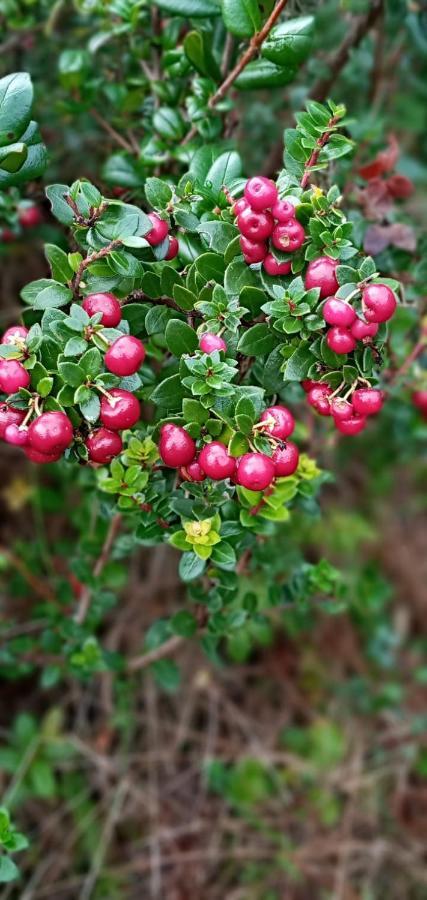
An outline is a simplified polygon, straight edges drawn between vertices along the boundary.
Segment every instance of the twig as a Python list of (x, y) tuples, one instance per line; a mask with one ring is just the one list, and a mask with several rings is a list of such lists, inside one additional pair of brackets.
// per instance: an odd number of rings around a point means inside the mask
[(423, 351), (427, 349), (427, 330), (420, 338), (399, 368), (392, 373), (388, 383), (393, 383), (405, 374), (416, 359), (421, 355)]
[(75, 295), (78, 294), (81, 280), (87, 267), (93, 263), (105, 257), (117, 247), (121, 245), (122, 241), (121, 239), (115, 239), (103, 248), (89, 256), (80, 263), (78, 270), (72, 282), (72, 288)]
[(321, 152), (323, 148), (328, 142), (340, 118), (339, 116), (334, 116), (330, 118), (327, 126), (327, 130), (316, 141), (317, 146), (312, 152), (312, 153), (304, 168), (304, 173), (301, 182), (302, 190), (306, 188), (309, 182), (312, 168), (316, 165)]
[(90, 112), (92, 116), (100, 126), (110, 137), (126, 151), (133, 155), (134, 155), (134, 150), (131, 143), (127, 141), (124, 137), (111, 126), (95, 108), (92, 108)]
[(131, 787), (128, 780), (124, 778), (117, 786), (99, 843), (95, 850), (91, 869), (84, 883), (79, 896), (80, 900), (90, 900), (98, 880), (106, 853), (114, 833), (115, 828), (119, 820), (126, 795)]
[(50, 602), (54, 600), (54, 593), (49, 585), (29, 570), (25, 563), (21, 560), (10, 550), (4, 547), (0, 547), (0, 554), (6, 558), (9, 563), (22, 577), (32, 589), (36, 595), (46, 602)]
[[(108, 560), (115, 540), (121, 525), (122, 517), (120, 513), (116, 513), (112, 518), (99, 556), (95, 563), (92, 574), (94, 578), (98, 578), (101, 574)], [(85, 620), (89, 610), (92, 594), (92, 587), (87, 586), (82, 592), (79, 600), (79, 604), (75, 614), (74, 619), (78, 624), (82, 624)]]
[(134, 658), (129, 661), (127, 667), (128, 672), (136, 672), (145, 669), (152, 664), (162, 659), (171, 655), (184, 643), (185, 639), (184, 637), (178, 635), (174, 635), (158, 647), (140, 656)]

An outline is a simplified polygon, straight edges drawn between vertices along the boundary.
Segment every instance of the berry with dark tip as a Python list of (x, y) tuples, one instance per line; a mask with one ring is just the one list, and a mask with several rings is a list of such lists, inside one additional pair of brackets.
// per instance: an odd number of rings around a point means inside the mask
[(350, 304), (342, 300), (332, 297), (331, 297), (326, 300), (322, 310), (323, 318), (329, 325), (349, 328), (353, 323), (356, 318), (356, 312)]
[(155, 212), (147, 214), (152, 224), (152, 228), (148, 233), (144, 235), (145, 238), (151, 246), (155, 246), (161, 243), (167, 236), (169, 232), (169, 226), (167, 222), (159, 217)]
[(263, 261), (267, 254), (267, 244), (260, 242), (253, 242), (243, 236), (241, 236), (239, 241), (245, 261), (250, 265)]
[(73, 427), (71, 422), (67, 415), (61, 411), (49, 411), (43, 413), (36, 419), (31, 422), (28, 431), (28, 441), (32, 448), (39, 452), (47, 455), (61, 453), (73, 442)]
[(110, 372), (119, 376), (124, 377), (129, 376), (137, 372), (144, 360), (145, 356), (145, 348), (141, 341), (137, 338), (131, 335), (124, 335), (115, 340), (110, 346), (104, 357), (105, 365)]
[(356, 341), (350, 331), (344, 328), (337, 326), (333, 326), (327, 333), (326, 338), (327, 344), (332, 351), (338, 354), (346, 354), (352, 352), (356, 346)]
[(107, 464), (122, 451), (123, 446), (121, 438), (117, 433), (106, 428), (99, 428), (90, 435), (85, 442), (88, 450), (89, 459), (94, 462), (101, 464)]
[(355, 339), (359, 340), (363, 340), (367, 338), (375, 337), (378, 331), (379, 327), (378, 323), (369, 323), (365, 322), (360, 318), (356, 318), (350, 329), (352, 334)]
[(140, 404), (137, 398), (130, 392), (126, 390), (118, 388), (114, 388), (109, 391), (109, 396), (102, 396), (101, 402), (100, 419), (103, 424), (109, 429), (113, 431), (117, 431), (133, 427), (139, 419), (141, 414)]
[(272, 208), (272, 214), (275, 219), (280, 223), (284, 223), (288, 222), (294, 218), (295, 214), (295, 207), (290, 201), (284, 200), (279, 199)]
[(302, 245), (305, 239), (305, 232), (303, 227), (295, 218), (286, 223), (277, 225), (274, 227), (271, 238), (273, 246), (280, 250), (287, 252), (293, 252), (299, 249)]
[(83, 301), (82, 306), (89, 316), (91, 317), (98, 313), (102, 314), (100, 322), (106, 327), (114, 328), (121, 322), (122, 315), (120, 302), (114, 294), (101, 292), (88, 295)]
[[(272, 436), (280, 440), (285, 440), (293, 432), (295, 425), (295, 421), (291, 412), (285, 406), (277, 405), (265, 409), (261, 415), (260, 422), (266, 422), (265, 431)], [(273, 424), (267, 424), (270, 419), (274, 420)]]
[(28, 334), (28, 329), (24, 326), (18, 325), (10, 326), (4, 333), (1, 339), (0, 344), (14, 344), (18, 341), (20, 342), (25, 340)]
[(287, 441), (285, 445), (277, 447), (274, 452), (272, 458), (275, 469), (275, 473), (277, 477), (284, 477), (292, 475), (297, 469), (299, 461), (299, 451), (296, 445), (291, 441)]
[(261, 211), (271, 207), (275, 204), (278, 198), (278, 193), (277, 188), (274, 182), (266, 177), (262, 176), (256, 176), (249, 179), (246, 184), (244, 191), (245, 198), (252, 208), (257, 211)]
[(174, 259), (178, 255), (179, 251), (179, 243), (176, 237), (173, 236), (169, 238), (169, 244), (167, 252), (164, 258), (167, 261)]
[(397, 306), (396, 298), (392, 290), (386, 284), (370, 284), (362, 291), (362, 303), (365, 319), (371, 323), (382, 323), (389, 320), (393, 315)]
[(264, 240), (270, 236), (274, 227), (274, 222), (273, 218), (269, 212), (257, 212), (249, 207), (237, 217), (237, 225), (239, 230), (243, 236), (254, 242), (259, 242)]
[(180, 468), (180, 474), (183, 479), (187, 481), (194, 482), (201, 482), (205, 480), (206, 476), (199, 463), (196, 459), (188, 465)]
[(366, 418), (362, 416), (354, 415), (348, 419), (341, 420), (339, 419), (335, 419), (335, 425), (338, 431), (343, 434), (349, 436), (354, 436), (363, 430), (366, 425)]
[(30, 383), (30, 377), (29, 373), (19, 361), (10, 359), (0, 359), (0, 390), (7, 394), (11, 394), (16, 392), (23, 388), (28, 388)]
[(210, 478), (214, 480), (222, 480), (230, 477), (234, 474), (236, 463), (235, 458), (229, 455), (227, 448), (221, 441), (213, 441), (209, 444), (204, 445), (199, 455), (198, 460), (200, 466), (204, 473)]
[(23, 421), (25, 417), (25, 411), (12, 407), (6, 404), (2, 404), (0, 407), (0, 438), (4, 438), (6, 429), (8, 426), (13, 424), (19, 426)]
[(193, 461), (196, 454), (196, 446), (194, 441), (185, 429), (179, 426), (169, 423), (162, 425), (160, 432), (159, 449), (160, 456), (165, 465), (173, 468), (177, 468), (188, 465)]
[(380, 412), (384, 401), (383, 391), (372, 388), (360, 388), (355, 390), (352, 396), (352, 404), (355, 412), (362, 416), (375, 415)]
[(199, 341), (199, 348), (205, 353), (210, 353), (217, 350), (220, 351), (225, 351), (227, 348), (226, 342), (218, 335), (209, 332), (205, 332), (207, 333), (202, 334)]
[(253, 491), (261, 491), (268, 487), (274, 479), (276, 474), (274, 462), (271, 457), (259, 452), (250, 452), (243, 455), (239, 460), (236, 480), (239, 485)]
[(272, 253), (267, 253), (263, 261), (263, 266), (268, 275), (277, 276), (288, 275), (291, 270), (291, 261), (281, 262), (277, 261)]
[(320, 288), (320, 300), (336, 294), (339, 286), (336, 276), (337, 261), (327, 256), (323, 256), (313, 260), (308, 265), (305, 277), (305, 284), (306, 290), (314, 288)]

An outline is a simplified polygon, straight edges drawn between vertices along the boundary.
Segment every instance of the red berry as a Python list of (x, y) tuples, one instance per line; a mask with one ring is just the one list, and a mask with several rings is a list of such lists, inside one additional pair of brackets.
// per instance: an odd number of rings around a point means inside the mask
[(269, 212), (256, 212), (249, 207), (243, 213), (238, 216), (237, 225), (242, 235), (253, 242), (259, 242), (264, 240), (270, 236), (273, 230), (274, 224), (273, 218)]
[(280, 440), (284, 440), (293, 432), (295, 425), (295, 421), (291, 412), (284, 406), (279, 405), (270, 407), (263, 411), (260, 418), (260, 422), (266, 422), (270, 419), (274, 419), (274, 424), (266, 426), (265, 430), (267, 433)]
[(145, 356), (145, 349), (141, 341), (136, 337), (129, 335), (125, 335), (116, 339), (105, 354), (104, 361), (108, 370), (117, 375), (122, 377), (129, 376), (137, 372), (144, 360)]
[(101, 403), (100, 420), (107, 428), (116, 431), (131, 428), (139, 420), (141, 413), (139, 401), (133, 394), (126, 390), (116, 388), (109, 391), (109, 396), (102, 396)]
[(277, 477), (285, 477), (293, 474), (297, 470), (299, 459), (299, 452), (297, 447), (292, 441), (287, 441), (286, 445), (282, 447), (277, 447), (274, 452), (272, 458), (275, 469), (275, 473)]
[(330, 325), (339, 326), (345, 328), (347, 328), (352, 325), (356, 317), (355, 311), (351, 305), (344, 301), (333, 297), (331, 297), (326, 300), (322, 311), (325, 321)]
[(332, 391), (329, 385), (321, 383), (311, 388), (307, 394), (307, 402), (321, 415), (327, 416), (331, 414), (330, 402), (328, 398)]
[(352, 404), (355, 411), (361, 416), (376, 415), (381, 409), (384, 401), (383, 392), (379, 390), (371, 388), (361, 388), (356, 390), (355, 390), (352, 396)]
[(169, 467), (176, 468), (189, 465), (193, 461), (196, 454), (196, 446), (194, 441), (184, 428), (169, 423), (162, 426), (160, 433), (159, 451), (162, 461)]
[(251, 452), (243, 455), (239, 460), (237, 472), (237, 483), (242, 486), (250, 490), (257, 491), (263, 490), (271, 484), (276, 474), (273, 459), (263, 453)]
[(41, 223), (43, 217), (41, 211), (38, 207), (34, 205), (34, 206), (25, 207), (21, 208), (18, 212), (18, 218), (20, 223), (22, 227), (27, 228), (35, 227)]
[(307, 268), (305, 279), (305, 284), (306, 290), (314, 288), (320, 288), (320, 299), (324, 299), (335, 294), (339, 287), (336, 275), (337, 261), (327, 256), (323, 256), (310, 262)]
[(240, 239), (240, 245), (246, 262), (250, 265), (263, 261), (267, 253), (267, 244), (260, 242), (255, 242), (249, 241), (246, 237), (242, 236)]
[(103, 326), (114, 328), (121, 322), (121, 307), (120, 303), (113, 293), (95, 293), (87, 296), (82, 303), (82, 307), (88, 314), (91, 317), (97, 313), (103, 313), (100, 321)]
[(353, 436), (362, 431), (366, 425), (366, 418), (358, 415), (354, 415), (350, 418), (345, 420), (335, 419), (335, 426), (343, 435)]
[(30, 377), (29, 373), (19, 361), (10, 359), (0, 359), (0, 390), (7, 394), (11, 394), (16, 392), (23, 388), (28, 388), (30, 381)]
[(348, 401), (344, 399), (336, 397), (330, 403), (330, 411), (334, 419), (347, 420), (352, 417), (353, 413), (353, 408), (352, 404)]
[(362, 304), (365, 317), (368, 322), (379, 323), (385, 322), (391, 318), (396, 310), (397, 302), (394, 293), (387, 285), (381, 284), (370, 284), (362, 291)]
[(225, 341), (218, 335), (208, 332), (206, 332), (200, 337), (199, 344), (200, 349), (205, 353), (210, 353), (216, 350), (220, 350), (225, 351), (227, 348)]
[(311, 379), (304, 379), (301, 383), (302, 389), (307, 393), (313, 388), (318, 387), (319, 383)]
[(169, 238), (169, 245), (168, 250), (164, 258), (167, 261), (174, 259), (178, 255), (179, 251), (179, 243), (176, 237), (173, 236)]
[(22, 428), (16, 424), (10, 424), (6, 426), (4, 434), (4, 440), (8, 443), (17, 446), (24, 446), (28, 444), (28, 428)]
[(25, 418), (26, 412), (23, 410), (16, 409), (3, 403), (0, 407), (0, 438), (4, 438), (6, 429), (9, 425), (14, 424), (19, 426)]
[(117, 433), (106, 428), (99, 428), (88, 437), (85, 443), (88, 450), (89, 459), (96, 463), (107, 464), (116, 456), (121, 452), (123, 446), (121, 438)]
[(235, 217), (239, 216), (245, 209), (249, 208), (249, 204), (247, 200), (243, 197), (235, 202), (232, 208), (232, 211)]
[(195, 460), (185, 467), (181, 467), (180, 472), (182, 478), (187, 481), (196, 482), (201, 482), (205, 480), (206, 476), (199, 463), (197, 460)]
[(261, 211), (271, 207), (275, 204), (278, 198), (278, 192), (275, 183), (269, 179), (263, 176), (256, 176), (249, 179), (246, 184), (244, 191), (245, 198), (253, 209), (257, 211)]
[[(423, 390), (419, 389), (412, 393), (412, 402), (423, 414), (427, 414), (427, 390)], [(1, 430), (0, 435), (1, 437)], [(1, 418), (0, 421), (1, 424)]]
[(295, 215), (295, 209), (294, 205), (290, 202), (286, 200), (281, 200), (279, 199), (272, 208), (272, 213), (274, 218), (281, 223), (286, 223), (293, 219)]
[(15, 344), (17, 340), (23, 342), (28, 334), (28, 329), (24, 326), (19, 325), (15, 325), (8, 328), (3, 335), (0, 342), (2, 344)]
[(277, 276), (286, 275), (290, 273), (291, 269), (291, 262), (280, 262), (275, 259), (272, 253), (267, 253), (263, 261), (264, 268), (269, 275), (273, 276)]
[(62, 452), (46, 454), (39, 451), (28, 445), (24, 445), (23, 449), (26, 456), (29, 460), (37, 464), (46, 464), (58, 461), (62, 457)]
[(294, 252), (302, 246), (305, 238), (305, 232), (303, 227), (295, 218), (284, 224), (275, 225), (271, 238), (273, 246), (280, 250), (287, 252)]
[(169, 226), (167, 222), (159, 217), (156, 213), (149, 213), (148, 216), (153, 226), (149, 232), (144, 235), (145, 238), (151, 246), (155, 246), (161, 243), (167, 236), (169, 232)]
[(61, 453), (73, 442), (73, 427), (71, 422), (67, 415), (61, 411), (50, 411), (41, 414), (38, 418), (32, 421), (29, 427), (28, 434), (29, 444), (36, 450), (45, 454), (54, 454)]
[(11, 242), (15, 240), (16, 236), (12, 230), (8, 228), (5, 228), (1, 231), (0, 236), (0, 240), (5, 243), (7, 243)]
[(218, 441), (214, 441), (209, 444), (204, 445), (199, 455), (198, 462), (204, 473), (213, 480), (221, 480), (230, 477), (234, 474), (236, 464), (236, 460), (229, 455), (227, 448), (224, 444)]
[(330, 328), (326, 336), (326, 340), (329, 347), (332, 351), (338, 354), (345, 354), (354, 350), (356, 346), (356, 341), (350, 331), (335, 325), (334, 327)]
[(374, 337), (377, 333), (379, 327), (377, 323), (368, 323), (364, 322), (361, 318), (356, 318), (350, 330), (354, 338), (358, 340), (362, 340), (369, 337)]

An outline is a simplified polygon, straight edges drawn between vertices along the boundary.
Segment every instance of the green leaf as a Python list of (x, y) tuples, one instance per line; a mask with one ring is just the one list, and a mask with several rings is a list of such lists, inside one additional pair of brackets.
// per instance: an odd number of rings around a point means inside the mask
[(166, 326), (165, 338), (168, 349), (178, 358), (184, 354), (189, 354), (198, 348), (198, 339), (195, 331), (186, 323), (178, 319), (171, 319)]
[(33, 90), (30, 75), (26, 72), (18, 72), (6, 76), (0, 79), (0, 146), (4, 146), (15, 142), (20, 138), (30, 122), (33, 94)]
[(61, 307), (71, 302), (73, 294), (70, 289), (59, 282), (48, 279), (39, 279), (26, 285), (21, 292), (21, 296), (24, 301), (33, 306), (34, 309), (48, 309)]
[(197, 298), (191, 291), (184, 287), (178, 284), (175, 284), (173, 290), (173, 296), (178, 306), (185, 310), (189, 310), (193, 309), (195, 303)]
[(148, 335), (164, 333), (169, 320), (176, 317), (176, 312), (172, 309), (166, 306), (160, 305), (155, 305), (146, 313), (145, 320), (145, 329)]
[(296, 71), (294, 67), (289, 66), (282, 68), (265, 59), (260, 59), (248, 64), (235, 82), (236, 87), (242, 90), (252, 90), (278, 87), (286, 85), (294, 79)]
[(12, 881), (18, 878), (20, 873), (18, 868), (11, 858), (2, 854), (0, 857), (0, 883), (4, 884)]
[(154, 3), (162, 9), (171, 14), (189, 18), (196, 18), (216, 16), (220, 14), (220, 6), (213, 0), (154, 0)]
[(53, 280), (65, 284), (73, 277), (74, 273), (70, 265), (67, 254), (60, 248), (53, 244), (45, 244), (44, 250), (46, 258), (50, 266)]
[(212, 221), (208, 222), (202, 222), (197, 228), (198, 233), (202, 235), (206, 235), (209, 247), (214, 252), (223, 254), (226, 250), (232, 240), (239, 235), (238, 229), (233, 225), (229, 223), (218, 221)]
[(173, 693), (178, 690), (180, 683), (181, 677), (179, 669), (175, 661), (168, 659), (161, 659), (152, 664), (150, 668), (153, 673), (155, 680), (163, 690), (169, 693)]
[(79, 401), (79, 407), (82, 415), (91, 425), (98, 421), (100, 413), (100, 400), (97, 394), (93, 391), (88, 390), (83, 400)]
[(179, 574), (181, 579), (186, 583), (198, 578), (203, 572), (206, 565), (206, 561), (202, 559), (192, 552), (188, 552), (183, 554), (180, 560), (179, 567)]
[(23, 142), (12, 144), (4, 148), (0, 148), (0, 169), (1, 169), (9, 173), (16, 173), (23, 166), (28, 154), (28, 148)]
[(58, 365), (58, 370), (61, 377), (66, 384), (76, 388), (80, 386), (86, 379), (86, 375), (83, 369), (77, 364), (70, 362), (60, 362)]
[(206, 177), (206, 181), (210, 183), (211, 189), (215, 200), (219, 200), (221, 195), (223, 186), (229, 186), (233, 180), (241, 175), (242, 169), (242, 164), (239, 154), (235, 151), (227, 151), (219, 156), (210, 168)]
[(218, 567), (227, 571), (234, 571), (236, 564), (236, 554), (233, 547), (227, 542), (221, 540), (221, 543), (217, 544), (213, 549), (211, 557), (211, 561)]
[(184, 418), (187, 423), (192, 423), (205, 424), (209, 417), (209, 413), (202, 405), (199, 401), (191, 398), (184, 398), (182, 405), (182, 409)]
[(170, 624), (172, 632), (180, 636), (189, 638), (193, 636), (197, 630), (197, 622), (194, 616), (186, 610), (181, 610), (174, 615), (170, 620)]
[(306, 377), (310, 368), (314, 361), (314, 358), (307, 344), (300, 344), (286, 362), (283, 372), (284, 380), (295, 381), (301, 381)]
[(264, 58), (279, 66), (287, 65), (296, 66), (303, 62), (308, 56), (312, 48), (314, 28), (314, 16), (303, 16), (298, 18), (286, 21), (273, 28), (269, 35), (262, 45), (261, 54)]
[(211, 51), (212, 41), (212, 36), (210, 32), (201, 29), (197, 31), (188, 32), (184, 39), (184, 50), (187, 57), (197, 71), (202, 75), (213, 78), (215, 81), (220, 80), (221, 74), (219, 67)]
[(62, 184), (54, 184), (48, 186), (45, 190), (46, 195), (50, 202), (53, 216), (61, 223), (68, 226), (72, 224), (74, 220), (74, 215), (72, 210), (63, 197), (69, 195), (70, 190), (69, 186)]
[(183, 136), (185, 129), (185, 124), (183, 119), (178, 110), (172, 107), (163, 106), (156, 110), (153, 116), (153, 127), (164, 139), (174, 141), (179, 141)]
[(277, 337), (270, 332), (267, 323), (259, 323), (246, 330), (240, 339), (237, 350), (247, 356), (262, 356), (271, 352), (277, 343)]
[(173, 195), (172, 190), (168, 184), (162, 179), (155, 177), (150, 177), (146, 179), (145, 188), (144, 188), (147, 201), (151, 206), (157, 209), (165, 210)]
[(99, 349), (94, 347), (86, 351), (79, 361), (79, 365), (88, 378), (93, 378), (102, 370), (102, 357)]
[(185, 387), (182, 385), (180, 375), (176, 374), (165, 379), (156, 387), (151, 395), (150, 400), (159, 406), (168, 410), (173, 410), (180, 409), (182, 400), (186, 394)]
[(261, 23), (261, 17), (259, 3), (255, 0), (222, 0), (222, 15), (225, 26), (231, 33), (238, 37), (251, 37), (255, 32), (259, 30)]
[(43, 398), (47, 397), (50, 393), (52, 389), (54, 381), (52, 377), (48, 376), (43, 378), (37, 383), (37, 387), (36, 389), (38, 394)]

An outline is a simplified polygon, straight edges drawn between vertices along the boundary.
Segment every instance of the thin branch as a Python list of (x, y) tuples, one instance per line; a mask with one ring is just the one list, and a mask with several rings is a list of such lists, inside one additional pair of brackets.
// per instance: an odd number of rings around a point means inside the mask
[(85, 271), (88, 266), (97, 261), (105, 257), (117, 247), (122, 244), (122, 239), (115, 239), (103, 248), (89, 256), (80, 263), (78, 270), (72, 282), (72, 288), (75, 295), (77, 295), (79, 291), (79, 287)]
[(131, 143), (127, 141), (123, 136), (112, 127), (108, 121), (104, 119), (102, 115), (94, 107), (90, 111), (91, 115), (104, 131), (123, 149), (133, 155), (134, 155), (134, 150)]
[(186, 640), (184, 637), (178, 635), (174, 635), (158, 647), (144, 654), (129, 660), (127, 667), (128, 672), (135, 672), (143, 670), (152, 664), (160, 660), (173, 654)]
[[(98, 578), (101, 574), (108, 561), (113, 546), (121, 526), (122, 517), (120, 513), (116, 513), (112, 518), (99, 556), (96, 561), (92, 573), (94, 578)], [(87, 586), (82, 592), (74, 619), (79, 625), (84, 622), (89, 611), (92, 595), (92, 587)]]
[(306, 188), (310, 179), (312, 169), (316, 165), (323, 147), (327, 144), (331, 136), (335, 130), (335, 126), (339, 122), (340, 116), (334, 116), (329, 120), (326, 131), (316, 141), (317, 146), (312, 152), (312, 153), (304, 168), (304, 173), (301, 182), (302, 190)]
[(392, 383), (396, 381), (405, 374), (416, 360), (427, 348), (427, 329), (426, 332), (422, 334), (420, 338), (399, 368), (392, 373), (388, 383)]
[(144, 291), (137, 289), (127, 296), (126, 300), (127, 302), (136, 301), (145, 302), (155, 304), (164, 305), (188, 316), (190, 311), (193, 317), (202, 318), (202, 314), (194, 310), (188, 311), (183, 309), (171, 298), (166, 297), (154, 298), (148, 297)]
[(46, 583), (36, 575), (30, 571), (24, 562), (10, 550), (5, 547), (0, 547), (0, 552), (6, 559), (9, 563), (21, 576), (27, 583), (34, 593), (45, 602), (52, 602), (55, 598), (54, 593), (47, 582)]

